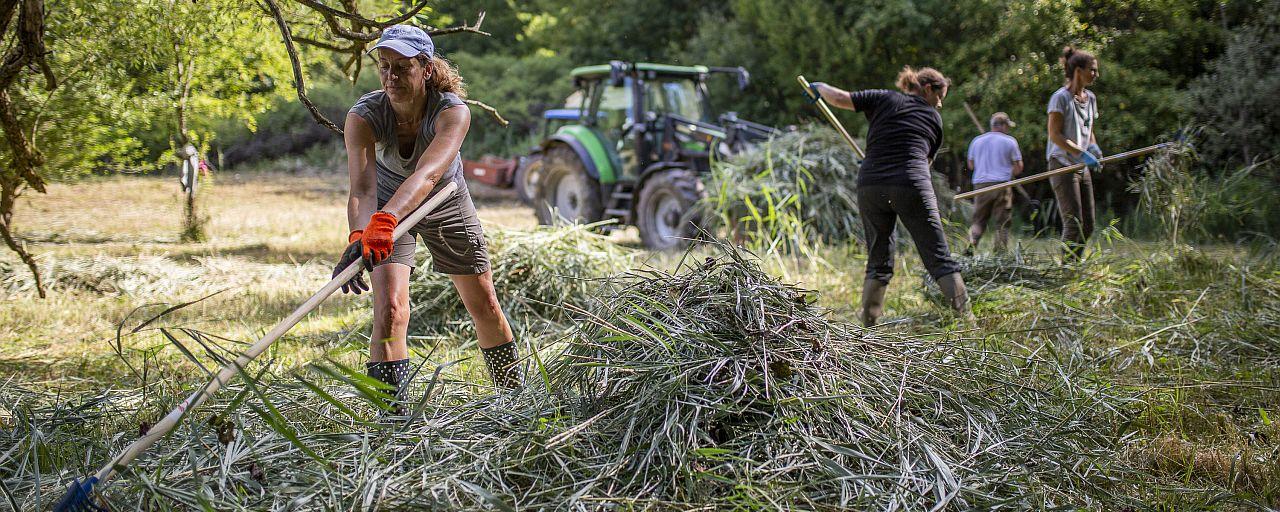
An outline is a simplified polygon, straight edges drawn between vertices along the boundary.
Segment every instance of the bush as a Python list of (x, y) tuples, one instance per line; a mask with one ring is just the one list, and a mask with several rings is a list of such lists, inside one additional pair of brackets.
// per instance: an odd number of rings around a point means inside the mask
[[(567, 320), (561, 303), (584, 305), (601, 285), (596, 281), (627, 270), (633, 262), (633, 253), (594, 233), (586, 226), (567, 226), (523, 231), (489, 230), (489, 248), (495, 288), (504, 311), (510, 321), (549, 324), (565, 324)], [(474, 331), (467, 313), (448, 276), (430, 271), (423, 263), (410, 284), (410, 294), (413, 305), (409, 333), (432, 332), (452, 332), (461, 337), (472, 337)], [(428, 252), (420, 246), (418, 254), (422, 258)], [(519, 332), (521, 325), (512, 325)]]
[[(1274, 71), (1280, 66), (1280, 0), (1272, 0), (1259, 10), (1255, 21), (1236, 30), (1231, 34), (1225, 52), (1210, 65), (1209, 71), (1195, 80), (1189, 88), (1192, 110), (1197, 113), (1201, 121), (1210, 125), (1209, 136), (1203, 152), (1206, 159), (1217, 167), (1235, 167), (1251, 164), (1280, 154), (1280, 137), (1275, 136), (1280, 129), (1280, 75)], [(1271, 173), (1271, 179), (1280, 179), (1280, 174)]]
[(1180, 145), (1155, 155), (1146, 162), (1142, 175), (1130, 185), (1130, 190), (1140, 194), (1141, 209), (1129, 226), (1131, 233), (1158, 233), (1173, 244), (1193, 242), (1236, 242), (1273, 237), (1280, 232), (1280, 206), (1270, 199), (1274, 194), (1274, 186), (1266, 176), (1273, 173), (1274, 164), (1251, 165), (1234, 171), (1215, 171), (1199, 162), (1199, 156), (1190, 145)]

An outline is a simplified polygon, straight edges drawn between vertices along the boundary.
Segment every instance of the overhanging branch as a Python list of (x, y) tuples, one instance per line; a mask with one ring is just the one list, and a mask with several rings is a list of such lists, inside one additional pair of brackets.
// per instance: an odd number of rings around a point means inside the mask
[[(345, 29), (340, 26), (337, 19), (332, 15), (321, 11), (322, 15), (331, 32), (334, 36), (349, 40), (356, 41), (368, 42), (376, 40), (381, 36), (381, 29), (376, 30), (368, 33)], [(357, 21), (351, 24), (358, 25)]]
[[(293, 35), (288, 23), (276, 0), (262, 0), (281, 32), (292, 67), (294, 76), (294, 85), (299, 99), (318, 123), (341, 135), (343, 130), (325, 117), (307, 96), (301, 63), (294, 42), (337, 52), (351, 54), (351, 59), (343, 66), (345, 70), (357, 65), (355, 73), (359, 73), (360, 58), (363, 54), (364, 45), (379, 38), (383, 28), (409, 19), (426, 6), (426, 0), (418, 4), (404, 15), (380, 21), (366, 18), (352, 12), (334, 8), (315, 0), (296, 0), (297, 2), (318, 12), (334, 37), (351, 41), (351, 46), (345, 47), (311, 38)], [(474, 24), (428, 30), (430, 36), (440, 36), (458, 33), (474, 33), (487, 36), (491, 34), (480, 30), (486, 15), (480, 11)], [(465, 100), (468, 104), (486, 111), (499, 123), (504, 126), (510, 124), (495, 108), (476, 100)], [(351, 21), (352, 29), (343, 28), (337, 18)], [(360, 31), (361, 26), (374, 28), (368, 32)]]
[(57, 80), (46, 60), (47, 52), (44, 43), (44, 6), (42, 0), (0, 0), (0, 38), (6, 35), (15, 10), (18, 10), (14, 41), (0, 60), (0, 126), (11, 152), (11, 172), (0, 172), (0, 236), (11, 250), (16, 253), (33, 274), (38, 295), (45, 299), (46, 294), (35, 259), (15, 237), (12, 224), (12, 214), (16, 199), (24, 185), (40, 192), (45, 192), (44, 181), (37, 171), (44, 162), (43, 156), (35, 145), (34, 138), (28, 138), (23, 129), (9, 91), (21, 73), (29, 68), (37, 69), (45, 79), (47, 89), (52, 90), (57, 87)]
[(496, 109), (480, 101), (471, 99), (467, 99), (463, 102), (475, 106), (484, 110), (494, 117), (501, 125), (506, 126), (510, 123), (504, 118), (500, 114)]
[(340, 53), (350, 53), (355, 50), (359, 46), (354, 44), (344, 48), (334, 44), (309, 38), (301, 36), (294, 36), (293, 38), (295, 42), (328, 50)]
[(300, 3), (320, 12), (358, 22), (365, 25), (382, 28), (401, 23), (411, 18), (427, 6), (429, 0), (424, 0), (405, 13), (399, 16), (385, 20), (374, 20), (357, 15), (353, 13), (330, 7), (316, 0), (296, 0)]
[(481, 11), (479, 14), (475, 23), (469, 26), (464, 24), (460, 26), (441, 29), (437, 29), (426, 31), (432, 37), (444, 35), (467, 32), (474, 33), (486, 36), (491, 36), (491, 34), (482, 31), (480, 28), (485, 18), (485, 12)]
[(278, 5), (275, 0), (264, 0), (268, 7), (280, 30), (291, 63), (294, 76), (294, 85), (300, 101), (304, 104), (318, 123), (342, 136), (344, 131), (325, 117), (307, 96), (305, 90), (305, 84), (301, 65), (290, 29)]

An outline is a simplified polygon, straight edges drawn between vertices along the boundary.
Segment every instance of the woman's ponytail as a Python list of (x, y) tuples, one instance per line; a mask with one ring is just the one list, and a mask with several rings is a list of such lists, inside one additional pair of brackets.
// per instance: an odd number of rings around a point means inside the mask
[(912, 94), (920, 94), (927, 88), (932, 88), (936, 89), (950, 86), (950, 80), (937, 70), (930, 67), (923, 67), (917, 70), (909, 66), (904, 66), (903, 70), (899, 72), (896, 83), (897, 86), (902, 92)]

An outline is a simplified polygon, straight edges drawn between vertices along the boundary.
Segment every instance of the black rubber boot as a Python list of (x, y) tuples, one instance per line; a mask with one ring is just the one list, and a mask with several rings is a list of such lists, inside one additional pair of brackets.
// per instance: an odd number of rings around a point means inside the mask
[(408, 358), (394, 361), (366, 362), (366, 371), (367, 375), (384, 383), (393, 388), (392, 394), (393, 398), (388, 404), (391, 408), (391, 413), (395, 415), (404, 415), (404, 409), (400, 399), (402, 394), (403, 388), (408, 382), (408, 374), (411, 366)]
[(502, 388), (511, 389), (520, 385), (521, 379), (518, 364), (518, 356), (515, 341), (513, 340), (498, 346), (481, 349), (492, 380), (495, 386)]
[(862, 312), (861, 317), (864, 327), (871, 327), (875, 325), (883, 313), (884, 300), (888, 285), (876, 279), (865, 279), (862, 295)]

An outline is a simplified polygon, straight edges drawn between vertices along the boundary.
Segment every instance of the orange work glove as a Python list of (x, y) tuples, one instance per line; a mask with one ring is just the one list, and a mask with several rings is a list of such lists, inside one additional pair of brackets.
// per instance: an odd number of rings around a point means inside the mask
[(383, 211), (379, 211), (373, 214), (368, 224), (364, 229), (361, 236), (361, 241), (363, 248), (363, 257), (371, 265), (375, 265), (391, 256), (393, 249), (393, 233), (398, 221), (394, 215)]

